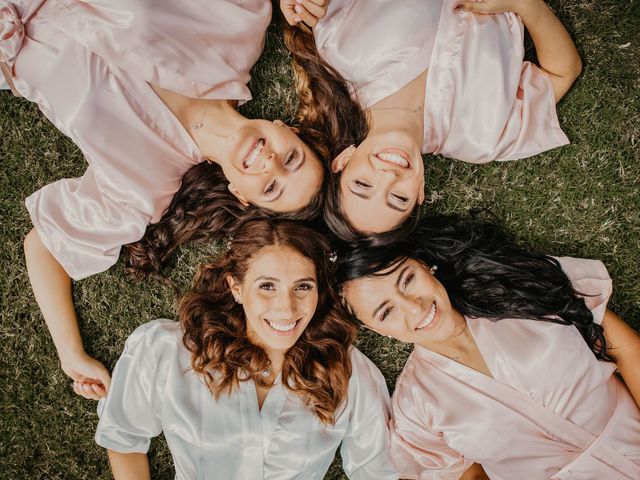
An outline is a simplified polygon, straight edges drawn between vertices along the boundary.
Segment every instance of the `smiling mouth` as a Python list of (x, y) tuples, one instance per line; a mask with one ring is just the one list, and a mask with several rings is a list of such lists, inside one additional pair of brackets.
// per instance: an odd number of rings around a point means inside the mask
[(416, 326), (414, 330), (417, 331), (425, 328), (431, 324), (435, 318), (437, 311), (437, 307), (435, 301), (434, 301), (429, 311), (424, 319)]
[(259, 138), (251, 150), (246, 156), (242, 164), (244, 169), (250, 168), (255, 162), (259, 157), (264, 147), (265, 143), (265, 139)]
[(300, 320), (299, 319), (289, 323), (278, 323), (270, 321), (265, 319), (265, 322), (274, 330), (279, 333), (284, 334), (292, 331), (296, 327)]
[(410, 168), (411, 164), (410, 160), (408, 156), (405, 152), (394, 149), (380, 152), (375, 155), (379, 160), (399, 166), (403, 168)]

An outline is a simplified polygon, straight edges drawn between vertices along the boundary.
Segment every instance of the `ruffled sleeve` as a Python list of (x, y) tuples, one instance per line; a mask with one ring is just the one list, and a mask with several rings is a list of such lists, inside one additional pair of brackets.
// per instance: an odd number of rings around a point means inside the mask
[(563, 270), (572, 282), (575, 291), (584, 298), (586, 304), (593, 314), (594, 322), (598, 324), (602, 323), (607, 307), (608, 301), (612, 293), (612, 281), (604, 264), (598, 260), (574, 258), (572, 257), (559, 257), (558, 260)]
[(481, 15), (455, 10), (456, 0), (445, 0), (431, 61), (426, 90), (424, 152), (431, 152), (472, 163), (483, 163), (495, 160), (514, 160), (528, 157), (569, 143), (558, 122), (553, 86), (547, 74), (530, 62), (523, 62), (524, 49), (523, 44), (524, 27), (519, 17), (511, 13), (491, 15)]
[(143, 236), (151, 217), (122, 199), (116, 199), (105, 185), (100, 173), (93, 166), (89, 166), (84, 175), (79, 178), (61, 180), (45, 186), (27, 198), (25, 202), (33, 224), (43, 243), (72, 279), (77, 280), (106, 270), (116, 263), (120, 252), (121, 246), (139, 240)]
[(385, 479), (391, 480), (399, 478), (389, 455), (389, 434), (387, 423), (389, 416), (389, 395), (384, 378), (380, 372), (367, 357), (353, 347), (351, 351), (352, 375), (350, 380), (347, 404), (350, 416), (348, 429), (343, 439), (341, 449), (342, 465), (349, 478), (354, 480)]
[(447, 444), (442, 436), (430, 430), (424, 423), (424, 418), (417, 418), (415, 414), (417, 407), (401, 393), (397, 391), (394, 395), (392, 407), (393, 413), (393, 420), (390, 425), (391, 435), (391, 455), (400, 473), (400, 477), (415, 480), (458, 480), (472, 463), (463, 457), (461, 453), (453, 449)]
[(99, 421), (95, 436), (96, 443), (102, 447), (122, 453), (146, 453), (150, 444), (150, 439), (159, 435), (162, 431), (161, 416), (161, 405), (163, 369), (160, 368), (157, 351), (162, 342), (166, 327), (176, 324), (167, 320), (156, 320), (138, 327), (126, 342), (124, 350), (114, 369), (109, 392), (98, 404)]

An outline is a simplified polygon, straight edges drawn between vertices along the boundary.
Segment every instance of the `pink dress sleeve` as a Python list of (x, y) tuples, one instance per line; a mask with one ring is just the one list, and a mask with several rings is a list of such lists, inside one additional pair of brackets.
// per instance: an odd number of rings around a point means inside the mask
[(150, 220), (149, 216), (142, 211), (115, 199), (101, 185), (98, 174), (91, 165), (81, 178), (65, 179), (47, 185), (27, 198), (25, 202), (33, 224), (43, 243), (72, 279), (77, 280), (108, 269), (117, 262), (122, 245), (136, 241), (142, 238)]
[(458, 480), (473, 462), (469, 461), (459, 452), (449, 446), (442, 435), (433, 431), (429, 428), (428, 421), (430, 417), (428, 410), (434, 406), (426, 405), (419, 391), (412, 392), (411, 386), (412, 382), (411, 376), (413, 371), (405, 366), (392, 399), (392, 420), (390, 425), (391, 439), (391, 454), (401, 478), (416, 480)]
[(524, 158), (569, 143), (558, 122), (553, 88), (547, 74), (531, 62), (523, 62), (524, 49), (523, 42), (524, 26), (516, 14), (479, 15), (455, 10), (456, 0), (445, 0), (428, 74), (425, 105), (425, 133), (423, 150), (472, 163), (484, 163), (493, 160), (512, 160)]
[(584, 299), (587, 306), (592, 312), (595, 323), (601, 324), (607, 308), (607, 304), (612, 292), (612, 281), (604, 264), (598, 260), (584, 259), (569, 257), (559, 257), (557, 259), (560, 263), (563, 270), (572, 282), (574, 288)]

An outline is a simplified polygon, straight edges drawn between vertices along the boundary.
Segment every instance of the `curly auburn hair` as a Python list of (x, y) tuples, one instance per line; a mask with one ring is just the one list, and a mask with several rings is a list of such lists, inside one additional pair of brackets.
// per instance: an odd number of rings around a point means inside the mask
[(227, 253), (216, 262), (200, 266), (192, 290), (182, 300), (179, 307), (179, 317), (184, 331), (183, 342), (191, 353), (192, 369), (203, 377), (216, 399), (225, 391), (229, 393), (242, 381), (253, 380), (257, 385), (267, 386), (260, 373), (269, 367), (270, 362), (265, 350), (249, 341), (243, 306), (235, 302), (226, 279), (231, 274), (240, 283), (259, 251), (268, 246), (290, 247), (315, 264), (318, 289), (318, 302), (315, 314), (296, 343), (285, 354), (282, 371), (282, 382), (285, 387), (299, 395), (322, 423), (329, 424), (334, 423), (336, 410), (346, 398), (351, 371), (349, 348), (355, 338), (356, 328), (348, 319), (330, 282), (333, 265), (329, 262), (330, 248), (327, 240), (315, 230), (296, 222), (264, 219), (248, 220), (237, 228)]

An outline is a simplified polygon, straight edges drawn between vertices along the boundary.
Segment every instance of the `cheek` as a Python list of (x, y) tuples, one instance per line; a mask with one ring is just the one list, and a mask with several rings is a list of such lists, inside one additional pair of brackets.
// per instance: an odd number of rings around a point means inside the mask
[(316, 310), (318, 302), (318, 294), (314, 292), (304, 296), (298, 300), (298, 311), (309, 319), (312, 318)]

